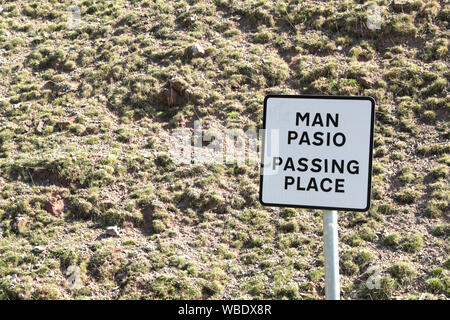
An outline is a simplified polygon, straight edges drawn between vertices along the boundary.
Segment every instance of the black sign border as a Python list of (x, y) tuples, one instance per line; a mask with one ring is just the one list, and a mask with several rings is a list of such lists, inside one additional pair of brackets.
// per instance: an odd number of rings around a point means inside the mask
[(277, 203), (265, 203), (262, 199), (263, 177), (262, 173), (263, 171), (264, 156), (265, 152), (264, 145), (265, 134), (263, 135), (261, 143), (260, 181), (259, 196), (260, 203), (265, 206), (283, 207), (304, 208), (309, 209), (330, 210), (351, 211), (364, 212), (369, 210), (371, 202), (372, 178), (373, 146), (375, 115), (375, 107), (376, 103), (375, 99), (369, 96), (356, 96), (312, 95), (303, 94), (301, 95), (285, 95), (269, 94), (264, 98), (263, 123), (263, 129), (266, 130), (266, 124), (267, 102), (269, 98), (315, 99), (321, 99), (352, 100), (367, 100), (371, 102), (371, 121), (370, 138), (369, 159), (368, 182), (367, 203), (365, 208), (330, 207), (318, 206), (294, 205), (289, 205)]

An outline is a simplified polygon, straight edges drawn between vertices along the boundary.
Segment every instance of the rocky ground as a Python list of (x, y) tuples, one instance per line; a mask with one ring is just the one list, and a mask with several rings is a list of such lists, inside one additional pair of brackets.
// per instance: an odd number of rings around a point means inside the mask
[(370, 95), (377, 100), (372, 205), (370, 212), (339, 212), (342, 299), (448, 299), (449, 295), (449, 133), (449, 31), (450, 7), (447, 1), (284, 1), (206, 1), (143, 1), (87, 0), (75, 2), (61, 0), (25, 1), (4, 0), (0, 6), (0, 299), (324, 299), (322, 220), (321, 211), (265, 207), (258, 202), (259, 170), (258, 163), (179, 164), (171, 155), (171, 134), (180, 128), (193, 132), (193, 122), (201, 119), (205, 130), (230, 128), (247, 130), (261, 128), (263, 100), (266, 94)]

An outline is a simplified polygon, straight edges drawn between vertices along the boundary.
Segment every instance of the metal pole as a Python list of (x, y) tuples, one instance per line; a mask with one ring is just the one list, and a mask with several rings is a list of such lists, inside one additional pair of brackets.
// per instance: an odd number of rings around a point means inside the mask
[(339, 270), (338, 240), (338, 233), (337, 212), (335, 209), (330, 211), (324, 211), (323, 216), (324, 253), (325, 263), (325, 291), (327, 300), (340, 300)]

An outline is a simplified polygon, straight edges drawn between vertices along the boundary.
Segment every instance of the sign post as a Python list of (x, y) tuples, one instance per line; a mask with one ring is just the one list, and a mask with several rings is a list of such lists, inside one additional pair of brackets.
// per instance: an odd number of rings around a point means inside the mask
[(325, 294), (327, 300), (340, 300), (339, 268), (338, 241), (338, 235), (337, 210), (329, 210), (323, 212), (323, 224), (324, 246), (325, 270)]
[(325, 258), (325, 284), (326, 298), (332, 300), (340, 300), (339, 279), (338, 231), (337, 210), (354, 211), (368, 211), (370, 204), (374, 118), (375, 112), (375, 100), (369, 97), (325, 96), (299, 95), (270, 95), (265, 98), (264, 107), (263, 126), (264, 130), (261, 163), (260, 191), (259, 198), (262, 205), (308, 208), (325, 210), (323, 216), (324, 254)]

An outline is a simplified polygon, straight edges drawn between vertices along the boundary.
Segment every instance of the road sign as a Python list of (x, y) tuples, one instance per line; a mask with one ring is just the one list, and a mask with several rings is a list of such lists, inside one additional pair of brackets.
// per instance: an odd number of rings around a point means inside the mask
[(264, 127), (260, 187), (260, 201), (264, 205), (310, 208), (334, 210), (367, 211), (370, 206), (373, 139), (375, 100), (369, 97), (325, 96), (299, 95), (270, 95), (265, 98), (263, 123)]

